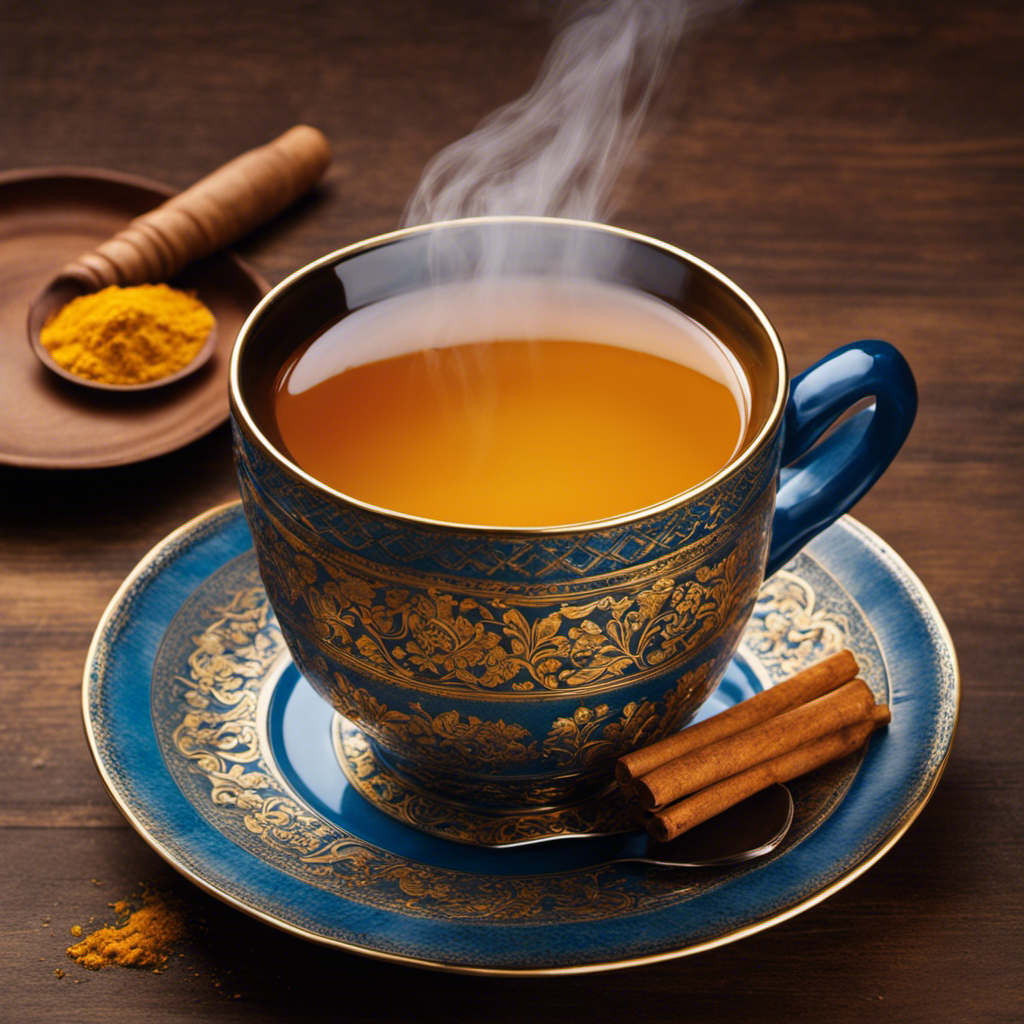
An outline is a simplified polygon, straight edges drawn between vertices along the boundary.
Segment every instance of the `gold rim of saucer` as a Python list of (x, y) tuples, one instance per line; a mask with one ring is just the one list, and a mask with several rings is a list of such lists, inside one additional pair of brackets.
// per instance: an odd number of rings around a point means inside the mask
[(603, 836), (635, 831), (641, 826), (630, 810), (618, 787), (613, 783), (584, 800), (568, 805), (522, 810), (493, 812), (443, 800), (416, 786), (376, 756), (364, 732), (336, 712), (331, 723), (331, 738), (336, 758), (347, 781), (373, 806), (394, 819), (435, 837), (463, 844), (496, 848), (521, 845), (569, 835)]
[[(237, 335), (229, 366), (229, 395), (234, 415), (264, 453), (282, 469), (315, 490), (363, 510), (389, 519), (446, 530), (497, 535), (537, 536), (609, 529), (651, 517), (701, 496), (749, 464), (771, 439), (780, 425), (788, 394), (788, 368), (784, 350), (775, 328), (754, 300), (727, 276), (699, 258), (675, 246), (640, 233), (595, 222), (536, 216), (503, 216), (466, 218), (405, 228), (370, 238), (331, 252), (294, 272), (272, 289), (253, 310)], [(686, 264), (699, 268), (726, 288), (748, 309), (762, 328), (775, 356), (775, 399), (770, 412), (753, 438), (726, 466), (696, 486), (656, 504), (605, 519), (540, 527), (497, 526), (452, 522), (414, 515), (370, 504), (327, 486), (286, 457), (256, 424), (242, 396), (239, 382), (241, 357), (251, 332), (263, 313), (310, 273), (362, 252), (417, 234), (469, 226), (503, 222), (563, 225), (615, 235), (667, 252)]]

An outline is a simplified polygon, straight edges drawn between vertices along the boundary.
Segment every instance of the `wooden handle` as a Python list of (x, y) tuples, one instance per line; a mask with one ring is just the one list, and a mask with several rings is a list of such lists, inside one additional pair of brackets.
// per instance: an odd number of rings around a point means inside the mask
[(246, 152), (151, 211), (135, 219), (116, 236), (64, 267), (59, 276), (79, 280), (91, 289), (169, 280), (190, 263), (205, 257), (237, 240), (291, 204), (320, 178), (331, 160), (330, 146), (321, 131), (302, 124), (291, 129), (268, 144)]

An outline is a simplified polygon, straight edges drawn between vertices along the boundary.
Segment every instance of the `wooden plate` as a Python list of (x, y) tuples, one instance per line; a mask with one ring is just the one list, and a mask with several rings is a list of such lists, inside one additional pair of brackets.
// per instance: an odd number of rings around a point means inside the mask
[(228, 361), (233, 342), (245, 318), (270, 287), (261, 277), (232, 254), (224, 252), (194, 266), (172, 283), (194, 291), (216, 316), (218, 329), (216, 351), (206, 367), (177, 383), (151, 391), (123, 394), (85, 389), (46, 370), (33, 354), (26, 336), (28, 306), (63, 264), (115, 233), (129, 220), (164, 201), (174, 190), (140, 177), (99, 170), (47, 168), (0, 174), (0, 463), (45, 468), (86, 468), (126, 464), (172, 451), (206, 434), (228, 417)]

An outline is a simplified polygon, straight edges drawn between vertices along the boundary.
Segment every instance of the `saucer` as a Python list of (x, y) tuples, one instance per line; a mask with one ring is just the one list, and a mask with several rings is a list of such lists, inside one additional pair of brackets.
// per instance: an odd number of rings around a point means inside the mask
[(157, 852), (200, 887), (261, 920), (305, 938), (378, 958), (465, 973), (520, 975), (581, 972), (633, 965), (694, 953), (757, 932), (812, 906), (861, 874), (897, 841), (932, 795), (948, 755), (958, 713), (959, 683), (954, 650), (941, 618), (920, 582), (882, 540), (847, 516), (826, 531), (763, 587), (739, 654), (702, 713), (718, 711), (845, 645), (852, 648), (876, 697), (892, 706), (894, 720), (860, 753), (794, 782), (795, 825), (782, 846), (765, 858), (727, 869), (672, 870), (611, 863), (623, 839), (614, 835), (497, 849), (450, 842), (388, 816), (361, 796), (338, 762), (345, 736), (355, 743), (359, 734), (318, 697), (292, 664), (262, 587), (240, 504), (210, 511), (176, 531), (146, 556), (121, 587), (99, 625), (86, 664), (83, 697), (87, 735), (102, 778), (125, 817)]

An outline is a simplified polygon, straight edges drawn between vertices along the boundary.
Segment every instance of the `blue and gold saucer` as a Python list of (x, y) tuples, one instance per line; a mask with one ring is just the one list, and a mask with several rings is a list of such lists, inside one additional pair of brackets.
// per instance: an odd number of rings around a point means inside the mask
[(919, 581), (883, 542), (847, 516), (765, 583), (738, 657), (702, 713), (712, 714), (845, 645), (853, 649), (876, 696), (893, 706), (893, 722), (860, 754), (792, 783), (797, 807), (793, 831), (771, 856), (733, 868), (677, 871), (610, 863), (623, 839), (614, 835), (504, 848), (477, 847), (479, 825), (437, 807), (419, 807), (416, 794), (393, 792), (367, 757), (360, 733), (320, 700), (291, 663), (263, 590), (241, 506), (236, 503), (207, 513), (176, 531), (146, 557), (119, 590), (98, 627), (86, 666), (83, 695), (87, 735), (102, 778), (125, 817), (157, 852), (196, 884), (249, 914), (305, 938), (384, 959), (455, 971), (500, 974), (579, 972), (639, 964), (701, 951), (761, 930), (806, 909), (860, 875), (896, 842), (930, 798), (948, 756), (960, 701), (954, 650), (940, 616)]

